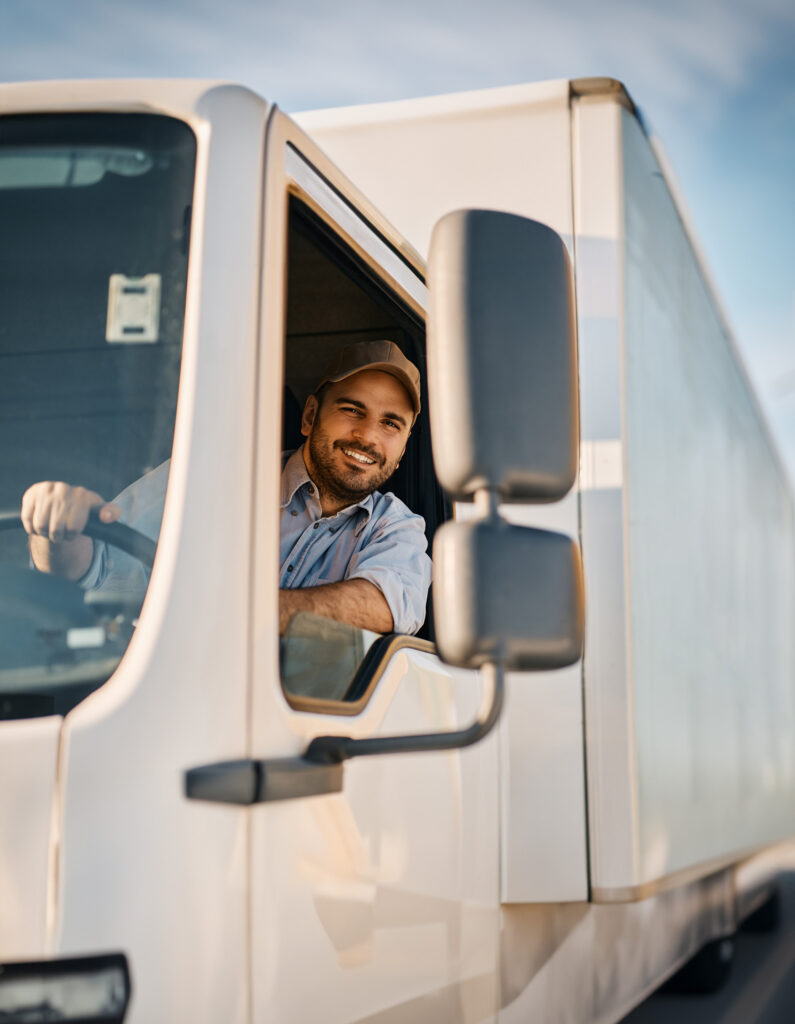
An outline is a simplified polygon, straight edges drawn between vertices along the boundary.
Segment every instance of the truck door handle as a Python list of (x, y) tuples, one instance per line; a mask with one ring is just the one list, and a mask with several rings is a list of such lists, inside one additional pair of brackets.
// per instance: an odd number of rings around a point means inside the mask
[(184, 791), (186, 798), (191, 799), (245, 806), (254, 804), (340, 792), (343, 787), (343, 766), (341, 762), (331, 763), (310, 760), (304, 757), (289, 757), (264, 760), (246, 759), (234, 760), (199, 766), (186, 770), (184, 777)]

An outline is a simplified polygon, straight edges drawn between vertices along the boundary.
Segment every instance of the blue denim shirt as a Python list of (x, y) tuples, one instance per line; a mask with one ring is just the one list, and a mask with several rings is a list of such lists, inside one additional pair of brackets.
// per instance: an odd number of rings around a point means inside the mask
[[(303, 588), (358, 578), (370, 580), (383, 594), (391, 610), (395, 632), (415, 633), (424, 621), (431, 571), (423, 520), (392, 494), (375, 492), (333, 516), (323, 517), (315, 486), (308, 476), (301, 448), (291, 454), (286, 452), (281, 481), (280, 550), (280, 588)], [(165, 462), (123, 490), (114, 500), (122, 509), (120, 520), (156, 541), (159, 535), (170, 462)], [(80, 584), (86, 588), (144, 598), (149, 573), (134, 558), (100, 542), (95, 542), (93, 562)]]
[(288, 457), (283, 469), (281, 481), (280, 562), (280, 587), (288, 589), (314, 586), (358, 578), (369, 580), (383, 593), (392, 614), (394, 632), (415, 633), (424, 621), (431, 571), (423, 520), (393, 494), (376, 491), (334, 515), (323, 517), (317, 491), (306, 470), (302, 447)]

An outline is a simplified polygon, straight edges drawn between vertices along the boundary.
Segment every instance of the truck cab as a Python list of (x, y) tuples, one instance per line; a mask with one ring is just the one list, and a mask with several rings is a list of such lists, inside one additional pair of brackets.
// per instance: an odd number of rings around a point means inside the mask
[[(795, 776), (784, 742), (795, 730), (792, 690), (792, 502), (770, 454), (761, 457), (762, 530), (746, 506), (729, 525), (765, 554), (753, 585), (776, 587), (778, 614), (758, 650), (769, 671), (763, 706), (777, 745), (763, 778), (707, 729), (692, 779), (712, 786), (728, 749), (745, 795), (763, 793), (753, 822), (683, 837), (676, 820), (697, 822), (698, 796), (660, 752), (677, 707), (659, 685), (668, 670), (677, 699), (683, 662), (653, 661), (667, 627), (681, 640), (670, 576), (655, 590), (655, 530), (668, 528), (641, 500), (669, 483), (679, 501), (673, 550), (682, 553), (684, 492), (667, 468), (648, 485), (646, 451), (664, 452), (657, 418), (643, 434), (644, 385), (660, 364), (657, 413), (681, 391), (681, 363), (642, 363), (624, 333), (629, 314), (587, 305), (613, 295), (631, 227), (596, 244), (588, 217), (620, 211), (590, 194), (611, 175), (581, 172), (601, 125), (623, 130), (627, 156), (654, 174), (624, 93), (554, 82), (525, 93), (396, 111), (304, 116), (300, 125), (250, 90), (217, 82), (22, 83), (0, 87), (0, 308), (0, 561), (0, 1011), (19, 1021), (57, 1006), (65, 1020), (193, 1021), (409, 1021), (616, 1020), (705, 943), (730, 933), (767, 891), (767, 873), (744, 885), (741, 865), (795, 831), (783, 808)], [(279, 486), (284, 454), (301, 444), (300, 411), (327, 363), (346, 343), (389, 338), (420, 368), (423, 408), (390, 489), (422, 518), (435, 561), (434, 596), (418, 635), (382, 635), (301, 614), (279, 635)], [(164, 494), (147, 530), (88, 528), (103, 556), (103, 585), (95, 588), (32, 570), (20, 509), (25, 490), (39, 480), (67, 481), (111, 498), (150, 473)], [(727, 390), (707, 395), (711, 440), (739, 416), (754, 444), (766, 444), (742, 377), (719, 353)], [(692, 675), (698, 712), (727, 660), (700, 650)], [(476, 160), (483, 129), (504, 147), (501, 172)], [(135, 564), (138, 589), (113, 587), (114, 567)], [(524, 157), (537, 119), (541, 134), (529, 184)], [(710, 546), (699, 566), (701, 591), (716, 560)], [(692, 478), (713, 456), (693, 445)], [(731, 678), (739, 702), (751, 683), (739, 670)], [(589, 598), (585, 658), (581, 657), (584, 597)], [(542, 210), (545, 194), (568, 223)]]
[[(342, 766), (301, 763), (308, 743), (453, 732), (477, 715), (483, 688), (479, 672), (445, 664), (436, 651), (432, 613), (421, 636), (384, 636), (299, 614), (280, 638), (277, 612), (279, 480), (284, 452), (300, 445), (300, 410), (330, 358), (347, 343), (389, 338), (418, 365), (427, 409), (424, 263), (285, 115), (245, 89), (201, 82), (5, 87), (0, 189), (7, 243), (3, 248), (4, 380), (2, 732), (4, 911), (0, 946), (6, 967), (3, 1010), (33, 1013), (24, 993), (32, 983), (72, 1019), (105, 1019), (131, 998), (130, 1020), (310, 1020), (324, 1007), (336, 1019), (362, 1019), (396, 1006), (448, 1019), (466, 991), (483, 1007), (496, 1005), (499, 904), (497, 749), (493, 737), (470, 750), (367, 758)], [(145, 511), (146, 530), (87, 528), (102, 556), (102, 585), (91, 587), (32, 569), (19, 513), (24, 491), (37, 480), (68, 481), (110, 498), (147, 473), (165, 495), (163, 507)], [(427, 414), (417, 422), (392, 489), (425, 520), (428, 542), (453, 510), (435, 475)], [(302, 781), (283, 792), (281, 768), (299, 763)], [(121, 567), (132, 561), (136, 586), (113, 586)], [(244, 792), (254, 772), (267, 779), (255, 793)], [(62, 997), (67, 985), (83, 986), (80, 998)]]

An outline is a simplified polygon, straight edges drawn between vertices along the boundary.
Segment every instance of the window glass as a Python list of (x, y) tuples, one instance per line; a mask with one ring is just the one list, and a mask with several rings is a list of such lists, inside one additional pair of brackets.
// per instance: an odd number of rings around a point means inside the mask
[[(410, 511), (422, 517), (429, 552), (434, 530), (449, 514), (449, 507), (433, 475), (427, 412), (423, 322), (403, 306), (376, 271), (363, 263), (321, 219), (294, 197), (290, 206), (283, 437), (284, 461), (305, 442), (301, 429), (301, 411), (331, 362), (344, 347), (362, 341), (391, 340), (420, 371), (422, 411), (414, 426), (398, 470), (378, 491), (396, 495)], [(311, 700), (336, 701), (343, 707), (360, 699), (367, 683), (362, 674), (376, 667), (372, 652), (382, 649), (374, 633), (312, 615), (299, 614), (292, 619), (282, 639), (282, 683), (294, 706), (311, 709)], [(282, 524), (282, 547), (290, 536), (290, 551), (282, 550), (282, 586), (289, 585), (291, 556), (313, 558), (310, 544), (316, 540), (323, 547), (325, 534), (332, 534), (330, 552), (344, 544), (342, 520), (319, 524), (308, 516), (305, 533), (298, 530), (306, 509), (300, 504), (282, 511), (288, 525)], [(341, 582), (348, 578), (336, 560), (334, 579), (327, 578), (324, 569), (313, 585)], [(432, 623), (427, 619), (417, 635), (432, 639)]]
[[(184, 317), (196, 139), (184, 122), (153, 115), (80, 115), (0, 117), (0, 458), (0, 713), (4, 718), (65, 712), (110, 676), (132, 635), (147, 583), (160, 517), (143, 539), (123, 534), (107, 547), (95, 543), (94, 582), (85, 585), (33, 568), (20, 515), (23, 494), (36, 483), (57, 481), (82, 486), (110, 500), (131, 482), (155, 470), (154, 484), (164, 492), (174, 424)], [(136, 566), (136, 586), (112, 587), (113, 568), (126, 563)]]
[(350, 701), (359, 696), (361, 691), (355, 684), (356, 676), (367, 652), (378, 638), (379, 634), (320, 616), (301, 611), (291, 619), (282, 643), (282, 676), (285, 688), (293, 697), (340, 701)]

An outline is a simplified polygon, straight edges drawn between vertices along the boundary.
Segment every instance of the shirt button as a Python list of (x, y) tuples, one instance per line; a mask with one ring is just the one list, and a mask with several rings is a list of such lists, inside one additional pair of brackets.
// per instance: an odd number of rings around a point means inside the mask
[(320, 522), (315, 522), (313, 525), (313, 529), (318, 529), (320, 524), (318, 523)]
[(292, 572), (294, 568), (294, 567), (291, 563), (289, 566), (288, 564), (287, 570), (288, 572)]
[(298, 515), (298, 514), (297, 510), (291, 510), (291, 515), (294, 517)]

